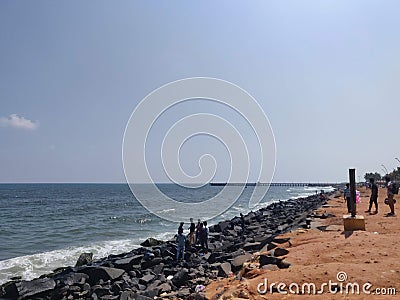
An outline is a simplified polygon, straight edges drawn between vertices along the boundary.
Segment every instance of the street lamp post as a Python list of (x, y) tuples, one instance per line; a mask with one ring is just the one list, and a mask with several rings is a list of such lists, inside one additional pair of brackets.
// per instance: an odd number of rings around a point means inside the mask
[[(397, 180), (397, 174), (400, 169), (400, 165), (397, 169), (397, 173), (396, 170), (394, 174), (395, 174), (395, 180)], [(400, 162), (399, 158), (395, 158), (395, 160), (397, 160), (400, 164)]]
[(386, 167), (382, 164), (381, 166), (383, 167), (386, 173), (386, 175), (389, 173)]

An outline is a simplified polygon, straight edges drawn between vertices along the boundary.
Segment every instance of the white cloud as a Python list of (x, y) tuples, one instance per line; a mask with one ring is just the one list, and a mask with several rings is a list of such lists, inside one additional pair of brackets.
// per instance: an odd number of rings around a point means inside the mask
[(9, 126), (15, 128), (26, 130), (33, 130), (37, 129), (39, 125), (38, 121), (33, 121), (25, 118), (25, 117), (17, 115), (18, 114), (12, 114), (8, 117), (0, 117), (0, 125), (5, 126)]

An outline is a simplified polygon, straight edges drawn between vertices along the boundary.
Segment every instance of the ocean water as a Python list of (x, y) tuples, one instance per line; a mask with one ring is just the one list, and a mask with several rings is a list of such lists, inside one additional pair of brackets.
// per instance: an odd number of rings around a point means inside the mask
[[(166, 240), (173, 237), (178, 225), (160, 218), (147, 211), (134, 197), (127, 184), (0, 184), (0, 285), (15, 276), (20, 276), (24, 279), (32, 279), (63, 266), (74, 265), (81, 252), (93, 252), (95, 259), (132, 250), (148, 237), (153, 237)], [(327, 191), (333, 189), (325, 187), (271, 187), (256, 209), (266, 206), (275, 201), (299, 198), (314, 194), (318, 190), (323, 189)], [(199, 189), (184, 189), (171, 184), (159, 185), (162, 191), (178, 201), (201, 201), (217, 194), (222, 187), (205, 186)], [(250, 211), (247, 203), (254, 187), (247, 187), (233, 206), (221, 215), (209, 221), (210, 225)], [(168, 214), (168, 210), (160, 213)]]

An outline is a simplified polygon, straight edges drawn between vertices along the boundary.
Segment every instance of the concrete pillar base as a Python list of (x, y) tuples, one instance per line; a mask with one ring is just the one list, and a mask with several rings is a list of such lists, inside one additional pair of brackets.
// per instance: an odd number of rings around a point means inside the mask
[(357, 214), (354, 218), (350, 215), (344, 215), (343, 217), (344, 227), (344, 231), (351, 231), (360, 230), (365, 231), (365, 221), (364, 216), (358, 215)]

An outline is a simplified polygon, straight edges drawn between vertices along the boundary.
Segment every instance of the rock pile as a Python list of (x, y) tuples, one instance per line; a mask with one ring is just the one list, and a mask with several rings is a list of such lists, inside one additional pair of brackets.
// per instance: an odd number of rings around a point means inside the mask
[(209, 253), (203, 254), (198, 247), (187, 247), (185, 253), (185, 260), (177, 264), (175, 260), (176, 246), (174, 241), (161, 242), (154, 239), (149, 239), (142, 243), (142, 247), (123, 254), (113, 255), (97, 260), (92, 260), (92, 256), (89, 252), (82, 254), (75, 267), (68, 267), (57, 269), (52, 273), (30, 281), (18, 280), (11, 281), (1, 286), (0, 293), (0, 298), (11, 299), (98, 299), (105, 300), (154, 299), (158, 297), (168, 299), (176, 298), (187, 299), (205, 299), (201, 291), (208, 282), (219, 277), (225, 277), (239, 273), (244, 265), (253, 259), (256, 252), (260, 268), (286, 268), (291, 265), (282, 258), (288, 251), (278, 246), (288, 241), (275, 237), (305, 223), (307, 216), (315, 209), (325, 204), (326, 200), (316, 195), (305, 198), (277, 202), (255, 212), (251, 212), (245, 216), (246, 227), (243, 233), (241, 227), (240, 218), (236, 217), (229, 221), (221, 222), (209, 228)]

